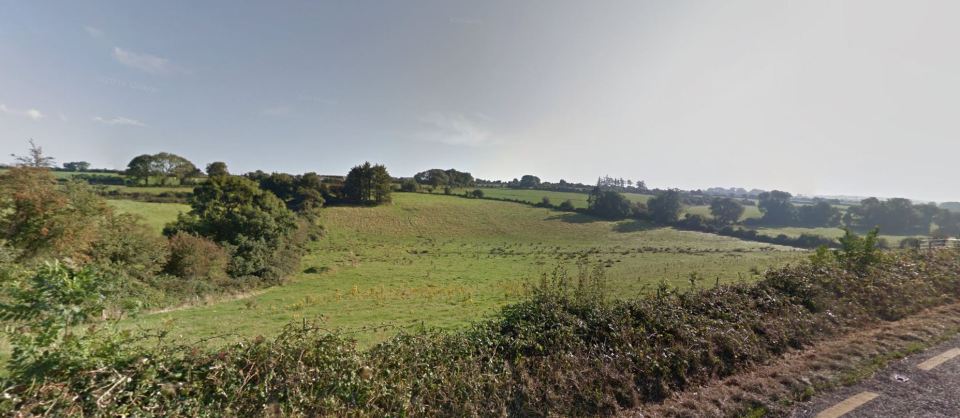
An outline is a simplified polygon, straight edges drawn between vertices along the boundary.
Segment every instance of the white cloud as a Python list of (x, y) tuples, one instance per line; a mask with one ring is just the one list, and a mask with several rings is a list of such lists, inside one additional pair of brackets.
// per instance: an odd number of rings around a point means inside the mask
[(114, 47), (113, 54), (114, 59), (123, 65), (149, 73), (158, 75), (184, 72), (184, 70), (172, 64), (168, 59), (144, 53), (139, 53), (123, 49), (118, 47)]
[(152, 86), (139, 83), (116, 79), (114, 78), (102, 77), (98, 80), (104, 84), (134, 90), (150, 93), (157, 93), (159, 90), (159, 88)]
[(488, 122), (491, 120), (486, 116), (478, 113), (474, 119), (458, 113), (432, 112), (421, 117), (420, 121), (424, 128), (416, 136), (422, 140), (452, 145), (467, 146), (474, 147), (493, 144), (497, 143), (490, 131), (481, 125), (476, 119)]
[(83, 27), (84, 31), (90, 36), (95, 38), (99, 38), (103, 36), (104, 32), (100, 29), (89, 25)]
[(104, 118), (99, 116), (93, 118), (94, 121), (107, 125), (116, 126), (132, 126), (145, 127), (148, 126), (139, 120), (123, 117)]
[(10, 108), (3, 104), (0, 104), (0, 113), (16, 116), (25, 117), (34, 120), (39, 120), (45, 118), (46, 115), (36, 109), (32, 108), (24, 110), (19, 110)]

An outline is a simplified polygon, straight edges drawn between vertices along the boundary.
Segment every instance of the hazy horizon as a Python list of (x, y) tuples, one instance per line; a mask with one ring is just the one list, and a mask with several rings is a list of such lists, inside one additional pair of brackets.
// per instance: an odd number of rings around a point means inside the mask
[(549, 181), (592, 182), (601, 175), (645, 180), (650, 187), (780, 189), (799, 194), (906, 197), (918, 200), (958, 201), (960, 181), (951, 169), (960, 150), (959, 129), (949, 110), (960, 105), (960, 55), (951, 44), (960, 32), (953, 21), (960, 4), (945, 2), (831, 1), (649, 2), (498, 1), (478, 3), (441, 1), (383, 2), (290, 2), (242, 5), (231, 2), (24, 2), (0, 0), (0, 133), (3, 154), (23, 153), (30, 137), (61, 162), (85, 160), (97, 167), (123, 168), (133, 155), (166, 151), (183, 155), (198, 165), (225, 160), (235, 173), (255, 170), (339, 174), (364, 161), (384, 163), (395, 177), (433, 168), (456, 168), (486, 179), (510, 179), (531, 173)]

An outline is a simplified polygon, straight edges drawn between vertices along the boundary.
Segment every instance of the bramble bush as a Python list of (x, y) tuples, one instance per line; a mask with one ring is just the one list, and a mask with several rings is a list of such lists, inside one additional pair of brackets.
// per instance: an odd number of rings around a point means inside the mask
[(749, 366), (856, 327), (882, 320), (896, 320), (925, 308), (960, 300), (960, 252), (953, 250), (895, 252), (865, 263), (849, 264), (832, 255), (820, 264), (807, 263), (768, 271), (761, 281), (705, 288), (692, 279), (690, 289), (678, 289), (662, 284), (648, 295), (615, 300), (605, 291), (602, 270), (582, 270), (571, 276), (561, 268), (532, 286), (527, 300), (503, 308), (499, 314), (462, 331), (427, 330), (404, 332), (370, 349), (361, 351), (347, 334), (322, 329), (322, 324), (306, 322), (288, 325), (275, 339), (255, 338), (217, 349), (164, 343), (134, 345), (135, 350), (116, 342), (135, 337), (112, 337), (106, 333), (83, 335), (85, 347), (109, 347), (102, 359), (69, 351), (56, 359), (70, 367), (48, 366), (57, 373), (37, 375), (12, 374), (3, 384), (6, 389), (5, 413), (100, 416), (187, 416), (342, 415), (365, 416), (432, 415), (592, 416), (613, 414), (644, 403), (662, 400), (677, 391), (744, 370)]

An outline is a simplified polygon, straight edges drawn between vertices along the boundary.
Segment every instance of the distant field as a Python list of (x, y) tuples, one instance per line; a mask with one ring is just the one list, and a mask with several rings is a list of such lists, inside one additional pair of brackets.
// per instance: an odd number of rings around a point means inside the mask
[[(549, 198), (552, 204), (558, 204), (566, 200), (570, 200), (576, 208), (586, 208), (588, 195), (584, 193), (546, 191), (523, 189), (495, 188), (481, 188), (485, 197), (490, 197), (504, 199), (514, 199), (531, 203), (540, 203), (544, 197)], [(698, 214), (710, 218), (709, 206), (684, 206), (684, 213)], [(632, 193), (622, 193), (626, 198), (632, 202), (646, 203), (652, 195)], [(745, 206), (745, 211), (741, 219), (758, 218), (762, 215), (756, 206)], [(456, 189), (454, 193), (461, 194), (474, 189)]]
[[(708, 218), (712, 218), (708, 204), (699, 206), (687, 206), (682, 210), (686, 213), (697, 214)], [(748, 206), (744, 205), (744, 212), (740, 219), (741, 221), (752, 218), (760, 218), (762, 214), (757, 206)]]
[(52, 171), (52, 173), (56, 178), (61, 179), (68, 179), (78, 175), (84, 175), (97, 176), (117, 178), (123, 177), (123, 175), (116, 173), (89, 172), (78, 172), (56, 171)]
[[(570, 200), (574, 207), (579, 208), (586, 208), (588, 205), (588, 194), (584, 193), (547, 191), (524, 189), (496, 188), (481, 188), (485, 197), (503, 199), (511, 199), (523, 201), (531, 203), (540, 203), (544, 197), (548, 197), (553, 205), (559, 204), (566, 200)], [(635, 202), (645, 202), (652, 196), (648, 195), (631, 193), (624, 193), (628, 200)], [(453, 190), (457, 194), (462, 194), (466, 191), (475, 190), (472, 188), (464, 188)], [(442, 194), (441, 190), (434, 192)]]
[(167, 223), (174, 221), (180, 212), (188, 212), (190, 209), (189, 205), (172, 203), (154, 203), (125, 200), (107, 200), (108, 204), (118, 212), (123, 213), (131, 213), (141, 215), (149, 226), (154, 229), (159, 233)]
[[(792, 237), (797, 237), (803, 234), (812, 234), (834, 239), (842, 237), (844, 233), (843, 229), (839, 228), (819, 227), (821, 228), (788, 227), (757, 227), (756, 230), (764, 235), (775, 236), (782, 234)], [(924, 236), (894, 235), (887, 235), (881, 234), (880, 237), (887, 240), (888, 244), (895, 247), (899, 245), (900, 241), (906, 238), (921, 237)]]
[(167, 192), (176, 193), (181, 193), (185, 192), (189, 193), (193, 193), (194, 186), (170, 186), (160, 187), (158, 186), (142, 187), (120, 186), (116, 185), (102, 185), (98, 186), (94, 186), (99, 190), (108, 191), (117, 191), (123, 193), (159, 194)]
[(521, 297), (526, 283), (562, 265), (575, 274), (578, 263), (603, 266), (612, 291), (623, 296), (648, 291), (660, 281), (687, 287), (690, 273), (697, 272), (705, 279), (703, 285), (751, 279), (751, 268), (762, 269), (800, 260), (806, 253), (790, 249), (713, 235), (655, 227), (633, 221), (609, 222), (578, 214), (566, 213), (511, 203), (423, 194), (397, 193), (392, 205), (377, 207), (331, 207), (323, 209), (320, 221), (330, 232), (314, 246), (303, 262), (304, 271), (287, 284), (245, 299), (143, 316), (128, 325), (164, 326), (188, 339), (224, 334), (249, 336), (272, 334), (289, 321), (322, 317), (329, 327), (351, 329), (364, 345), (384, 339), (401, 327), (419, 325), (457, 328)]

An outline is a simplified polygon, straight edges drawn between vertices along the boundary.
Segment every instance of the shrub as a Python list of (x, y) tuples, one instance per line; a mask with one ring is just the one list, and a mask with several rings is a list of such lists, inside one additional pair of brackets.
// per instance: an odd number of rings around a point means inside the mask
[[(662, 284), (652, 294), (613, 301), (605, 291), (601, 269), (570, 276), (560, 268), (533, 287), (527, 300), (503, 308), (499, 314), (464, 331), (422, 330), (398, 335), (364, 352), (350, 338), (307, 322), (291, 324), (272, 341), (259, 337), (213, 350), (200, 346), (160, 344), (118, 344), (124, 338), (93, 334), (78, 335), (69, 346), (83, 350), (50, 349), (42, 373), (26, 374), (18, 367), (3, 384), (10, 396), (0, 407), (8, 415), (102, 416), (345, 416), (584, 416), (613, 415), (645, 403), (661, 401), (673, 393), (739, 372), (784, 353), (878, 321), (897, 319), (928, 307), (955, 302), (960, 298), (960, 252), (947, 250), (931, 252), (902, 252), (878, 260), (865, 275), (844, 269), (841, 263), (818, 266), (803, 264), (768, 271), (760, 281), (682, 291)], [(24, 302), (55, 295), (53, 303), (24, 305), (53, 309), (52, 318), (61, 317), (76, 300), (82, 307), (89, 299), (58, 291), (75, 288), (51, 282), (55, 292), (15, 299)], [(31, 340), (13, 339), (15, 350), (31, 347)], [(47, 289), (46, 280), (34, 282)]]
[(558, 205), (558, 209), (564, 211), (574, 211), (575, 209), (574, 205), (570, 199), (567, 199), (562, 202)]
[(863, 237), (859, 236), (849, 229), (845, 229), (845, 235), (839, 240), (841, 248), (834, 253), (838, 262), (849, 270), (862, 274), (866, 272), (867, 268), (880, 262), (882, 255), (880, 251), (880, 243), (878, 239), (879, 230), (876, 227)]
[(92, 260), (101, 266), (105, 265), (117, 268), (121, 271), (134, 277), (142, 279), (157, 273), (162, 269), (167, 260), (168, 254), (166, 240), (156, 234), (156, 232), (144, 224), (139, 216), (130, 214), (110, 214), (101, 222), (99, 239), (93, 243), (90, 253)]
[(484, 193), (483, 190), (479, 189), (474, 189), (471, 193), (472, 197), (477, 198), (482, 198), (484, 197)]
[(246, 178), (234, 176), (216, 176), (195, 189), (189, 214), (181, 214), (176, 222), (169, 225), (164, 229), (164, 235), (173, 236), (180, 232), (206, 237), (227, 249), (233, 255), (228, 271), (232, 277), (255, 276), (268, 281), (277, 281), (297, 268), (296, 262), (288, 260), (293, 255), (299, 262), (298, 246), (303, 241), (295, 242), (294, 236), (302, 224), (298, 224), (296, 215), (286, 207), (285, 203), (271, 193), (259, 188), (258, 184)]
[(166, 273), (188, 280), (198, 280), (219, 281), (226, 278), (226, 271), (229, 264), (229, 254), (221, 247), (211, 240), (183, 232), (179, 232), (168, 239), (170, 256), (165, 268)]
[(417, 192), (419, 188), (418, 183), (413, 179), (405, 179), (401, 184), (400, 191), (405, 192)]

